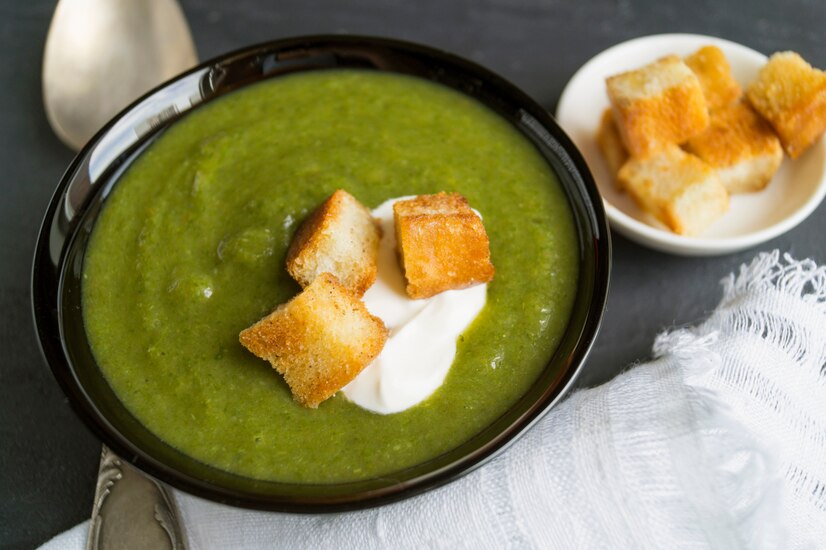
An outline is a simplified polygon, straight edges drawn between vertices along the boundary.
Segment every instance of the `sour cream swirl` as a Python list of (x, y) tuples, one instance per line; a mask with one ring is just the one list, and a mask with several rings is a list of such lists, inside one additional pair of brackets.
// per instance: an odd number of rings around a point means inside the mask
[(478, 315), (486, 303), (487, 285), (481, 284), (467, 289), (447, 291), (426, 299), (413, 300), (406, 296), (404, 278), (396, 253), (396, 241), (392, 207), (395, 202), (410, 197), (400, 197), (384, 202), (372, 212), (384, 230), (379, 251), (377, 281), (365, 292), (364, 301), (369, 311), (383, 320), (391, 333), (381, 354), (352, 381), (342, 389), (347, 398), (359, 406), (376, 413), (387, 414), (401, 412), (422, 402), (441, 386), (455, 358), (457, 340)]

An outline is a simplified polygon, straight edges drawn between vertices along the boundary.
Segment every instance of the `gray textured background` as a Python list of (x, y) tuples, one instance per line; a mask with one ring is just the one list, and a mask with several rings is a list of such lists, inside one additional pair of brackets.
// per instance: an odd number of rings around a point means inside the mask
[[(553, 112), (563, 86), (579, 66), (604, 48), (633, 37), (664, 32), (692, 32), (725, 37), (766, 53), (793, 48), (817, 66), (826, 68), (826, 45), (820, 33), (826, 28), (826, 5), (819, 0), (762, 1), (724, 0), (670, 3), (659, 0), (603, 0), (566, 2), (550, 0), (406, 1), (344, 1), (182, 0), (202, 60), (254, 42), (307, 33), (349, 33), (381, 35), (422, 42), (458, 53), (495, 70), (518, 85)], [(54, 0), (0, 0), (0, 181), (0, 403), (0, 548), (32, 548), (89, 516), (100, 443), (76, 419), (39, 354), (32, 325), (29, 301), (29, 271), (36, 233), (47, 202), (72, 154), (52, 135), (44, 116), (40, 93), (41, 56)], [(647, 358), (655, 334), (662, 329), (696, 322), (712, 309), (719, 298), (718, 279), (761, 250), (778, 249), (825, 262), (826, 207), (822, 207), (795, 230), (756, 249), (729, 256), (707, 259), (677, 258), (645, 249), (616, 236), (611, 294), (603, 329), (579, 383), (590, 386), (607, 380), (634, 360)]]

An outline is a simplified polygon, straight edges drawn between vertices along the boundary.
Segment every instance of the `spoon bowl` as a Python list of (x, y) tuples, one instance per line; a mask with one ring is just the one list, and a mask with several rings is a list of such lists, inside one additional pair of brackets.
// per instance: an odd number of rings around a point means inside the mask
[(73, 150), (78, 150), (114, 115), (136, 98), (155, 86), (197, 63), (197, 56), (189, 28), (180, 7), (175, 0), (59, 0), (48, 32), (43, 60), (42, 89), (45, 111), (50, 124), (60, 139)]

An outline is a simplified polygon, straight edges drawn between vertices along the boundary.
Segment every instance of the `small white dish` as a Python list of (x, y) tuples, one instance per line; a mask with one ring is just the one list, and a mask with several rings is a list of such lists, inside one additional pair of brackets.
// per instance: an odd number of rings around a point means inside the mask
[(606, 77), (644, 65), (668, 54), (687, 55), (706, 45), (716, 45), (724, 52), (731, 66), (733, 75), (745, 90), (767, 59), (765, 55), (733, 42), (709, 36), (686, 34), (665, 34), (638, 38), (613, 46), (594, 57), (579, 69), (562, 92), (555, 118), (581, 151), (598, 185), (612, 229), (632, 240), (654, 249), (675, 254), (697, 256), (725, 254), (748, 248), (778, 236), (799, 224), (816, 208), (826, 194), (826, 140), (822, 139), (793, 162), (786, 156), (779, 170), (765, 190), (755, 193), (732, 195), (728, 212), (700, 237), (685, 237), (673, 233), (639, 208), (627, 194), (619, 192), (598, 147), (595, 137), (602, 113), (609, 105), (605, 84)]

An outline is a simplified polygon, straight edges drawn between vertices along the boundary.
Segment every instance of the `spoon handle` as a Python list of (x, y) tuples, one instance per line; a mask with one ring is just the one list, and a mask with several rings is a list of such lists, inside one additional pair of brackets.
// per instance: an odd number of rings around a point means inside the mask
[(87, 550), (111, 550), (125, 548), (134, 549), (185, 550), (186, 546), (172, 497), (162, 484), (150, 478), (120, 458), (104, 445), (102, 451), (94, 503), (87, 542)]

